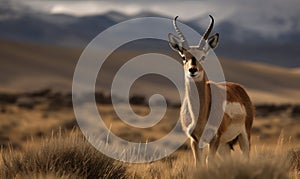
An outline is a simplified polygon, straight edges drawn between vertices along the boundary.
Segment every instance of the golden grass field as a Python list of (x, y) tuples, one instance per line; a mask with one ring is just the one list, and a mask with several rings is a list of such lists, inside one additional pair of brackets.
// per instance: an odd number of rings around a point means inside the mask
[[(299, 118), (293, 118), (278, 116), (259, 117), (255, 119), (253, 126), (251, 156), (249, 162), (242, 157), (237, 144), (231, 157), (221, 159), (219, 158), (205, 166), (194, 168), (192, 154), (187, 143), (170, 156), (158, 161), (142, 164), (133, 164), (116, 161), (105, 156), (92, 147), (83, 137), (77, 127), (72, 108), (63, 106), (58, 109), (51, 109), (46, 102), (29, 109), (12, 105), (1, 106), (1, 141), (2, 149), (1, 178), (21, 178), (25, 177), (48, 178), (75, 178), (79, 177), (86, 178), (164, 178), (258, 178), (299, 178), (300, 166), (300, 145)], [(107, 126), (115, 134), (127, 140), (138, 142), (153, 141), (165, 135), (174, 125), (178, 121), (179, 108), (169, 108), (163, 120), (154, 127), (141, 130), (129, 126), (118, 119), (111, 105), (99, 105), (98, 108)], [(150, 111), (144, 106), (132, 106), (136, 114), (145, 115)]]
[[(221, 60), (227, 80), (244, 84), (256, 106), (267, 104), (267, 110), (262, 110), (258, 107), (256, 118), (253, 125), (251, 143), (252, 143), (250, 160), (245, 160), (241, 155), (237, 144), (231, 157), (219, 158), (209, 161), (207, 166), (194, 167), (192, 155), (188, 141), (173, 154), (161, 160), (142, 164), (134, 164), (121, 162), (107, 157), (91, 146), (83, 137), (77, 125), (69, 94), (63, 96), (61, 92), (70, 92), (73, 72), (81, 51), (77, 49), (67, 49), (60, 47), (53, 47), (42, 45), (19, 43), (8, 41), (1, 41), (0, 82), (0, 142), (2, 158), (0, 165), (0, 178), (223, 178), (300, 178), (300, 121), (299, 108), (297, 113), (293, 113), (300, 101), (300, 85), (298, 81), (300, 74), (296, 68), (292, 70), (261, 64), (225, 59)], [(154, 141), (164, 136), (173, 128), (179, 117), (179, 107), (168, 107), (166, 114), (162, 120), (153, 127), (145, 129), (134, 128), (121, 121), (116, 115), (110, 104), (98, 104), (99, 111), (107, 127), (111, 129), (111, 132), (124, 139), (136, 142)], [(105, 80), (99, 81), (98, 86), (105, 86), (107, 81), (112, 78), (109, 69), (113, 69), (119, 65), (110, 60), (104, 73)], [(26, 94), (32, 91), (47, 88), (55, 89), (45, 96), (35, 96)], [(146, 115), (149, 111), (148, 106), (131, 106), (138, 115)], [(175, 94), (168, 86), (163, 86), (164, 91), (171, 96)], [(149, 93), (148, 89), (141, 88), (148, 83), (141, 83), (137, 88)], [(128, 54), (123, 52), (113, 58), (119, 58)], [(162, 87), (157, 84), (153, 84), (154, 90)], [(17, 96), (18, 99), (11, 101), (11, 96)], [(276, 105), (287, 105), (284, 109)], [(126, 156), (131, 159), (136, 156)]]

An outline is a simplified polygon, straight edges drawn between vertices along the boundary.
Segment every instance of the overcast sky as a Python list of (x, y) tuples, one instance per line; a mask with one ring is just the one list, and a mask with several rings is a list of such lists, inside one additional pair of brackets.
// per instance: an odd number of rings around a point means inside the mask
[(55, 13), (67, 13), (75, 15), (84, 15), (104, 13), (113, 10), (122, 12), (130, 15), (138, 13), (142, 11), (149, 11), (159, 13), (164, 15), (173, 16), (177, 14), (186, 19), (193, 18), (205, 13), (212, 12), (222, 14), (238, 10), (256, 11), (260, 12), (265, 11), (269, 13), (277, 13), (283, 15), (287, 15), (292, 14), (299, 10), (300, 1), (298, 0), (224, 0), (219, 0), (175, 1), (168, 0), (166, 1), (159, 0), (149, 1), (126, 1), (122, 0), (98, 1), (81, 1), (67, 0), (63, 1), (55, 0), (12, 0), (22, 2), (40, 10)]

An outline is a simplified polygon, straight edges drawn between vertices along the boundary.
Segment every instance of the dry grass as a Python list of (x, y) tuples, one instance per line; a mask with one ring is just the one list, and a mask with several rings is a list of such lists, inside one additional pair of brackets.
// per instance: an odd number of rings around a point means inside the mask
[(80, 135), (72, 133), (68, 137), (64, 137), (60, 134), (55, 137), (48, 138), (43, 141), (40, 147), (29, 145), (27, 147), (23, 152), (16, 152), (12, 150), (2, 152), (2, 156), (3, 162), (0, 169), (1, 173), (1, 178), (13, 178), (21, 176), (28, 177), (36, 177), (49, 178), (53, 177), (82, 178), (123, 178), (125, 175), (125, 168), (121, 163), (107, 157), (99, 152), (94, 148)]
[[(238, 147), (235, 147), (237, 151), (232, 153), (232, 157), (210, 161), (208, 166), (200, 166), (196, 168), (193, 165), (193, 160), (191, 150), (183, 147), (170, 156), (158, 161), (142, 164), (136, 164), (122, 163), (109, 158), (103, 155), (95, 149), (79, 134), (75, 132), (70, 132), (76, 123), (71, 107), (48, 112), (47, 107), (39, 106), (31, 110), (20, 108), (13, 106), (5, 106), (6, 112), (0, 114), (0, 118), (4, 119), (0, 123), (1, 128), (0, 143), (2, 147), (2, 160), (0, 164), (0, 178), (239, 178), (300, 178), (300, 153), (299, 138), (296, 137), (299, 132), (299, 118), (291, 118), (284, 116), (271, 116), (257, 118), (254, 122), (251, 157), (249, 161), (245, 160), (240, 154)], [(147, 139), (155, 140), (166, 134), (178, 119), (178, 109), (173, 108), (167, 110), (167, 114), (161, 122), (155, 127), (143, 130), (132, 128), (121, 122), (113, 112), (112, 105), (101, 106), (100, 111), (107, 126), (112, 126), (111, 128), (113, 133), (128, 140), (134, 140), (142, 141)], [(133, 106), (134, 110), (138, 113), (142, 115), (147, 112), (147, 108), (139, 106)], [(51, 131), (58, 131), (59, 126), (67, 132), (63, 134), (51, 135)], [(29, 139), (34, 138), (33, 142), (26, 143), (25, 139)], [(130, 153), (127, 157), (131, 158), (135, 158), (134, 153)], [(285, 134), (279, 135), (282, 130), (286, 131)], [(7, 147), (10, 142), (12, 148)], [(293, 136), (285, 138), (281, 136)]]
[(290, 159), (290, 163), (291, 169), (292, 169), (298, 172), (300, 176), (300, 148), (293, 148), (295, 149), (291, 149), (288, 154), (288, 158)]
[(77, 132), (73, 132), (66, 137), (60, 134), (43, 140), (41, 146), (29, 145), (21, 152), (17, 152), (12, 150), (6, 151), (2, 151), (2, 164), (0, 168), (1, 178), (217, 178), (277, 178), (299, 178), (300, 170), (300, 151), (296, 148), (291, 148), (289, 142), (282, 137), (278, 138), (278, 145), (271, 147), (267, 147), (260, 145), (254, 145), (252, 149), (250, 160), (245, 159), (240, 153), (238, 149), (230, 157), (222, 158), (218, 157), (214, 160), (210, 160), (208, 165), (194, 167), (191, 151), (178, 151), (171, 155), (161, 160), (149, 163), (141, 164), (136, 164), (122, 163), (109, 158), (103, 155), (95, 149)]
[(195, 168), (193, 164), (193, 160), (191, 153), (183, 152), (176, 153), (176, 154), (163, 160), (147, 164), (131, 165), (128, 170), (130, 178), (203, 178), (222, 179), (226, 178), (235, 179), (244, 178), (242, 179), (253, 178), (264, 179), (275, 178), (279, 179), (294, 178), (300, 178), (300, 170), (299, 166), (300, 162), (300, 150), (290, 149), (285, 147), (289, 144), (283, 143), (285, 144), (280, 143), (276, 147), (268, 148), (261, 146), (255, 146), (255, 150), (252, 151), (251, 157), (249, 160), (244, 158), (239, 152), (233, 154), (229, 157), (218, 157), (214, 160), (210, 160), (207, 165), (198, 166)]
[(300, 149), (295, 147), (290, 140), (284, 137), (282, 132), (277, 141), (276, 145), (267, 146), (263, 145), (253, 145), (250, 159), (244, 158), (237, 146), (235, 148), (236, 152), (232, 152), (231, 156), (223, 157), (218, 156), (213, 160), (209, 160), (208, 165), (201, 165), (196, 167), (194, 166), (191, 151), (181, 152), (183, 151), (177, 152), (162, 160), (146, 164), (135, 164), (129, 165), (127, 172), (129, 173), (130, 178), (211, 178), (215, 179), (232, 178), (257, 178), (261, 179), (268, 178), (300, 178)]

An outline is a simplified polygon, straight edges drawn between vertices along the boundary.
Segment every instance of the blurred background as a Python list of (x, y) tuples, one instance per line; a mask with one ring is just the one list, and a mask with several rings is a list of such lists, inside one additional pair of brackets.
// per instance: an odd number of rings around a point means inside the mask
[[(214, 32), (220, 32), (220, 44), (216, 51), (217, 56), (221, 59), (227, 80), (240, 83), (248, 88), (254, 101), (258, 103), (294, 103), (300, 101), (299, 79), (300, 71), (300, 61), (298, 55), (300, 40), (299, 2), (295, 0), (286, 0), (246, 1), (230, 0), (225, 2), (221, 1), (156, 1), (152, 2), (142, 1), (59, 1), (1, 0), (0, 5), (0, 74), (0, 91), (21, 92), (32, 91), (44, 88), (67, 91), (71, 90), (72, 77), (76, 63), (86, 45), (99, 33), (113, 25), (128, 19), (148, 16), (173, 18), (179, 14), (179, 20), (193, 28), (202, 35), (209, 22), (208, 14), (214, 15), (215, 21)], [(142, 51), (156, 47), (149, 42), (131, 46), (131, 50)], [(106, 81), (111, 79), (106, 79), (98, 82), (97, 88), (104, 90), (108, 88)], [(167, 53), (173, 53), (167, 44), (159, 46)], [(113, 66), (118, 64), (119, 58), (110, 62)]]
[[(10, 142), (18, 146), (18, 141), (24, 141), (33, 135), (39, 137), (44, 136), (60, 126), (71, 130), (76, 123), (72, 109), (71, 91), (72, 79), (76, 64), (83, 50), (94, 37), (111, 26), (126, 20), (139, 17), (165, 17), (171, 19), (178, 15), (179, 21), (191, 27), (201, 34), (205, 31), (209, 23), (209, 13), (215, 18), (215, 26), (212, 33), (220, 32), (220, 43), (215, 52), (219, 58), (225, 73), (226, 80), (239, 83), (245, 86), (256, 106), (258, 119), (255, 123), (254, 132), (264, 139), (269, 140), (277, 139), (281, 130), (288, 130), (288, 135), (300, 140), (300, 134), (298, 129), (300, 116), (300, 61), (299, 57), (300, 39), (300, 2), (296, 0), (254, 0), (250, 1), (240, 0), (167, 1), (89, 1), (29, 0), (0, 0), (0, 93), (1, 125), (0, 133), (2, 134), (0, 140), (2, 147)], [(104, 66), (101, 78), (98, 78), (96, 99), (99, 104), (110, 104), (109, 88), (114, 74), (126, 60), (141, 54), (158, 50), (157, 43), (160, 43), (159, 49), (161, 53), (168, 54), (180, 61), (179, 55), (171, 50), (167, 42), (148, 41), (136, 42), (123, 47), (117, 52), (112, 54)], [(132, 96), (130, 100), (132, 104), (144, 106), (148, 104), (147, 97), (158, 91), (170, 98), (179, 97), (173, 84), (159, 76), (143, 76), (132, 88)], [(134, 133), (123, 123), (113, 125), (112, 130), (129, 139), (134, 138), (139, 134), (142, 138), (149, 138), (149, 133), (138, 132)], [(109, 126), (111, 122), (117, 118), (111, 107), (103, 108)], [(178, 119), (178, 100), (167, 114), (167, 119)], [(172, 126), (166, 121), (159, 130), (168, 132)], [(137, 108), (137, 114), (146, 115), (149, 111), (146, 107)], [(121, 127), (126, 130), (117, 130)], [(154, 135), (153, 139), (160, 138)]]

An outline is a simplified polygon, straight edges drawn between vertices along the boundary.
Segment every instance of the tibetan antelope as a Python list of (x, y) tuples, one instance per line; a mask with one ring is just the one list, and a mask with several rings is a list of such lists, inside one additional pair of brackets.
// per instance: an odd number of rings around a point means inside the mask
[[(219, 104), (222, 116), (222, 121), (211, 141), (208, 141), (209, 145), (209, 155), (214, 156), (218, 150), (219, 155), (229, 155), (235, 143), (239, 141), (239, 145), (245, 156), (249, 157), (251, 128), (254, 116), (254, 108), (250, 99), (244, 88), (238, 84), (230, 82), (220, 82), (218, 83), (209, 81), (206, 73), (201, 63), (205, 60), (210, 48), (215, 49), (218, 44), (219, 34), (217, 33), (209, 37), (214, 25), (214, 19), (210, 14), (211, 22), (208, 28), (200, 40), (199, 45), (195, 46), (189, 46), (187, 41), (182, 33), (179, 29), (176, 23), (177, 16), (172, 22), (178, 36), (176, 36), (170, 33), (168, 35), (170, 47), (179, 53), (183, 60), (183, 65), (185, 77), (185, 93), (182, 104), (180, 115), (182, 127), (184, 131), (190, 140), (195, 164), (197, 164), (199, 160), (203, 161), (202, 152), (204, 148), (199, 145), (199, 141), (204, 130), (210, 112), (215, 112), (211, 109), (212, 93), (212, 89), (217, 90), (223, 90), (224, 94), (226, 94), (226, 99), (224, 99), (223, 104)], [(199, 109), (193, 109), (191, 100), (198, 97), (191, 95), (190, 88), (191, 81), (193, 81), (198, 91), (200, 105)], [(194, 117), (197, 112), (198, 116), (198, 119), (196, 123)], [(198, 57), (193, 56), (191, 52), (194, 52)]]

